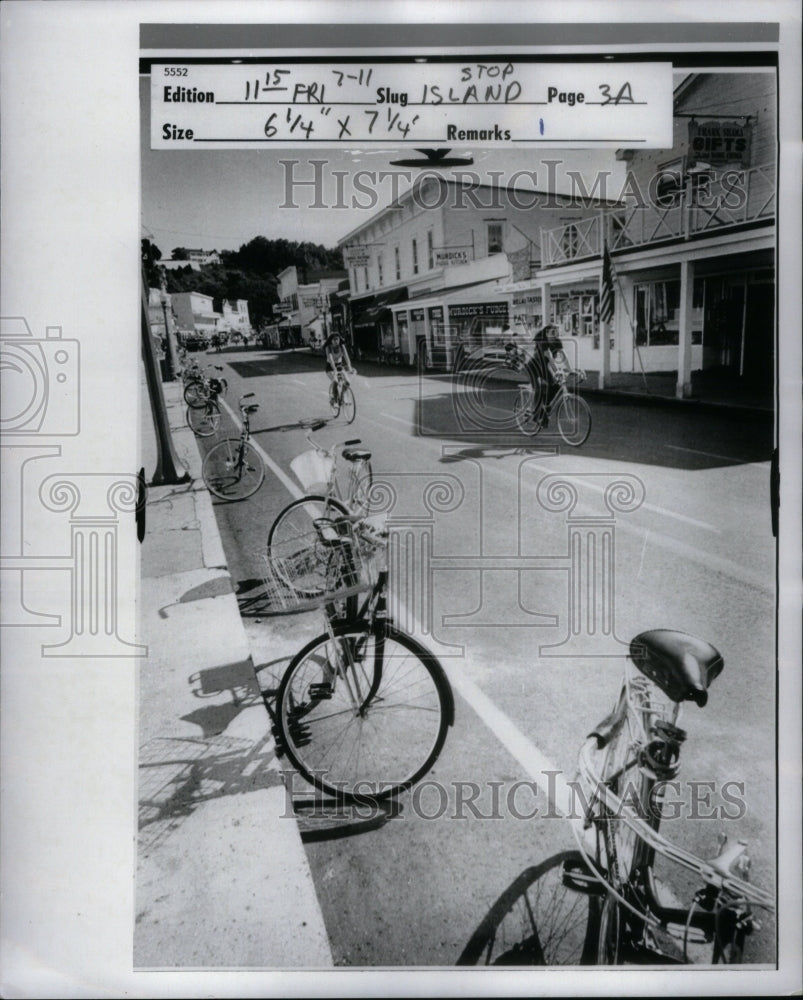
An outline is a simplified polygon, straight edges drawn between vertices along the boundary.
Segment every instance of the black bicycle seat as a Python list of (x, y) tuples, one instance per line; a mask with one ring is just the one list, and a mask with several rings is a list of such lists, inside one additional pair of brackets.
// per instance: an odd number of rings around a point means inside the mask
[(630, 656), (637, 668), (646, 676), (655, 682), (662, 691), (675, 702), (693, 701), (701, 707), (706, 704), (710, 685), (723, 669), (725, 663), (717, 649), (705, 641), (679, 631), (661, 629), (644, 632), (635, 637), (630, 643)]
[(345, 448), (342, 453), (344, 459), (351, 462), (362, 460), (370, 460), (371, 456), (371, 452), (369, 450), (351, 447), (353, 448)]
[(248, 414), (252, 414), (256, 412), (259, 408), (259, 403), (255, 404), (251, 404), (245, 407), (244, 408), (244, 412)]

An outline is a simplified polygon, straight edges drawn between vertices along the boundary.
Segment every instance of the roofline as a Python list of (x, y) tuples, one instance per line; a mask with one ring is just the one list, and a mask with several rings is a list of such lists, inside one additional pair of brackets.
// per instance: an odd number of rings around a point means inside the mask
[[(420, 186), (428, 179), (435, 179), (447, 185), (455, 186), (462, 185), (461, 181), (451, 178), (425, 174), (419, 177), (411, 188), (393, 202), (379, 210), (363, 223), (353, 229), (337, 242), (336, 248), (343, 248), (353, 236), (375, 222), (387, 213), (398, 210), (411, 200), (416, 190), (416, 186)], [(520, 189), (506, 186), (482, 183), (477, 184), (471, 183), (471, 190), (482, 189), (526, 192), (527, 195), (536, 195), (548, 198), (560, 199), (566, 202), (565, 207), (571, 207), (576, 200), (602, 207), (619, 205), (619, 201), (612, 199), (604, 199), (594, 198), (580, 199), (568, 194), (551, 192), (534, 188)]]

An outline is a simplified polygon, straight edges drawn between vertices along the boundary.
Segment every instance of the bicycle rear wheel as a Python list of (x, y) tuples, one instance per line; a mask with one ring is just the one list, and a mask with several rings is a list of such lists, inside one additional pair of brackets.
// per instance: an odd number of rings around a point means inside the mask
[(210, 401), (203, 409), (187, 406), (186, 417), (188, 425), (198, 437), (208, 437), (214, 435), (220, 427), (221, 415), (217, 403)]
[(542, 428), (541, 414), (533, 404), (533, 397), (527, 394), (520, 393), (514, 403), (514, 408), (513, 412), (516, 423), (520, 431), (527, 436), (536, 436)]
[(261, 457), (249, 443), (233, 438), (229, 438), (218, 443), (207, 453), (202, 466), (202, 473), (204, 481), (210, 491), (219, 498), (230, 501), (246, 499), (258, 490), (265, 478), (265, 468)]
[(523, 871), (497, 900), (472, 936), (456, 965), (542, 966), (561, 965), (569, 966), (593, 964), (596, 958), (599, 898), (571, 886), (572, 869), (584, 869), (581, 853), (567, 850)]
[(367, 514), (370, 506), (370, 494), (373, 478), (371, 463), (369, 459), (358, 459), (351, 462), (339, 460), (336, 475), (338, 495), (342, 498), (346, 498), (348, 506), (353, 513), (362, 514)]
[(353, 391), (350, 387), (346, 387), (342, 392), (341, 401), (341, 410), (346, 420), (346, 424), (350, 424), (354, 421), (356, 414), (356, 400)]
[(591, 414), (589, 406), (583, 398), (573, 393), (566, 393), (558, 404), (556, 418), (558, 430), (565, 443), (572, 447), (577, 447), (583, 444), (588, 438), (591, 428)]
[[(267, 555), (270, 560), (273, 555), (281, 558), (274, 565), (281, 566), (281, 559), (287, 558), (292, 554), (295, 545), (309, 545), (311, 540), (315, 538), (315, 520), (347, 516), (348, 512), (346, 506), (335, 499), (313, 495), (294, 500), (281, 511), (271, 526), (267, 541)], [(303, 578), (284, 579), (289, 586), (299, 594), (310, 596), (322, 594), (326, 588), (327, 568), (325, 564), (311, 566)]]
[(197, 409), (204, 408), (209, 398), (209, 393), (200, 381), (193, 381), (188, 384), (184, 390), (183, 396), (185, 401), (189, 407)]
[(442, 749), (455, 710), (448, 681), (435, 657), (413, 639), (391, 628), (373, 632), (367, 622), (350, 622), (334, 627), (332, 639), (327, 632), (312, 641), (294, 657), (281, 682), (277, 702), (283, 747), (295, 768), (317, 788), (340, 799), (367, 801), (385, 799), (410, 786), (429, 770)]

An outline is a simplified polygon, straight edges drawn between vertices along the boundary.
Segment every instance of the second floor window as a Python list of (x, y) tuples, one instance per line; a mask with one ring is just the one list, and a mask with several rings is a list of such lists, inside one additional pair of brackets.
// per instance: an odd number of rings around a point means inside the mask
[(503, 253), (503, 224), (499, 222), (487, 223), (487, 232), (488, 254)]
[(413, 238), (412, 243), (412, 256), (413, 274), (417, 274), (419, 270), (418, 259), (418, 255), (417, 240)]
[(429, 230), (427, 234), (427, 249), (428, 269), (433, 269), (434, 265), (434, 257), (433, 234), (432, 230)]
[(400, 280), (401, 278), (400, 251), (398, 246), (394, 250), (395, 272), (395, 276), (396, 280)]
[(369, 286), (368, 268), (364, 266), (363, 270), (364, 284), (365, 289), (367, 290)]
[(380, 287), (384, 284), (383, 261), (383, 257), (380, 253), (377, 258), (378, 278), (378, 283)]

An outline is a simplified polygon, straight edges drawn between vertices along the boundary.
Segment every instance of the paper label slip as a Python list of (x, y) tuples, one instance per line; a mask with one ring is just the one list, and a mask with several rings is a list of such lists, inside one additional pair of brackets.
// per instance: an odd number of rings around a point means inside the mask
[(670, 63), (537, 63), (492, 60), (439, 63), (340, 63), (154, 64), (151, 73), (151, 145), (154, 149), (298, 147), (302, 146), (345, 147), (370, 144), (457, 148), (470, 146), (537, 147), (584, 145), (619, 147), (669, 148), (672, 144), (672, 67)]

